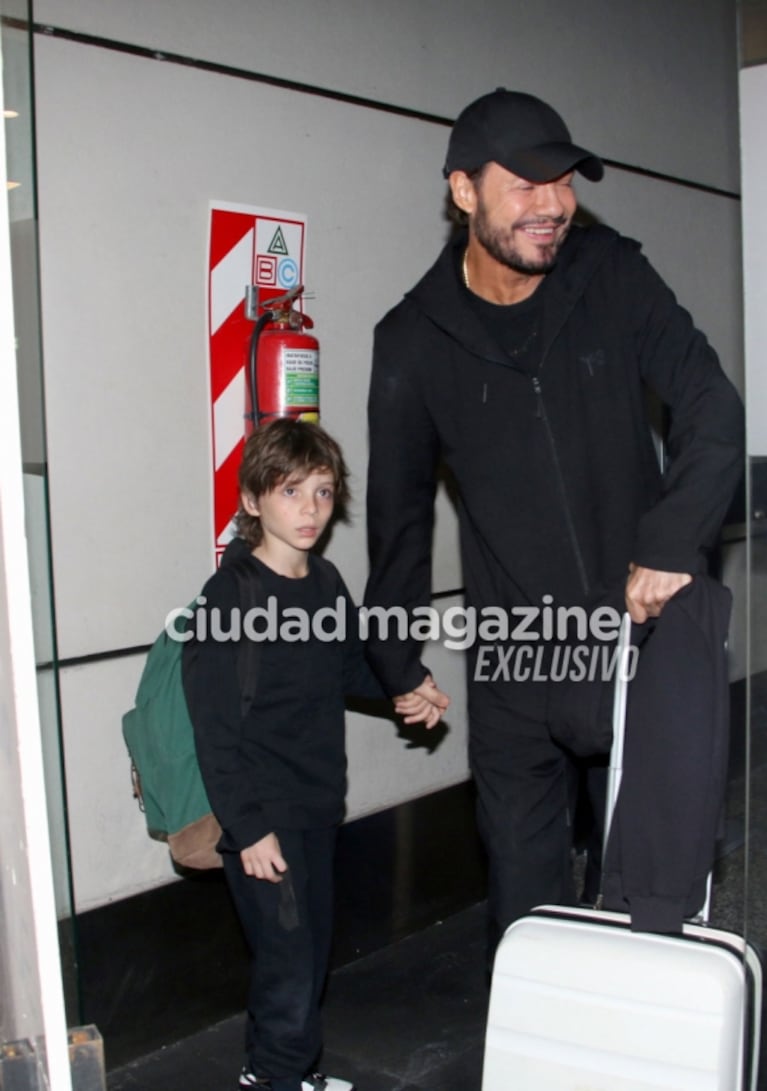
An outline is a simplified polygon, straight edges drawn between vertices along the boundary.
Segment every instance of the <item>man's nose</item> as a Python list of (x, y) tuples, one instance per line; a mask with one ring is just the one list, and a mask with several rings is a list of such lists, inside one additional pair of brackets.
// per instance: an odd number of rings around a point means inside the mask
[(539, 215), (545, 215), (556, 218), (562, 215), (564, 210), (564, 206), (559, 187), (556, 183), (546, 183), (536, 187), (535, 200), (535, 206), (536, 210)]

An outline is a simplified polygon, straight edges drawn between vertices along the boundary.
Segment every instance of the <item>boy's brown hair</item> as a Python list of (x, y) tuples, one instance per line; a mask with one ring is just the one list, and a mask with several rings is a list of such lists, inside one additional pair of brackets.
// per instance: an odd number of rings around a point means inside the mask
[[(241, 492), (249, 493), (257, 502), (259, 497), (271, 491), (290, 478), (301, 481), (313, 473), (326, 470), (333, 478), (335, 491), (335, 514), (339, 513), (349, 500), (348, 471), (340, 446), (319, 424), (306, 421), (281, 418), (255, 429), (246, 442), (239, 471), (239, 484)], [(241, 502), (236, 518), (237, 531), (253, 549), (262, 541), (262, 530), (259, 517), (247, 513)]]

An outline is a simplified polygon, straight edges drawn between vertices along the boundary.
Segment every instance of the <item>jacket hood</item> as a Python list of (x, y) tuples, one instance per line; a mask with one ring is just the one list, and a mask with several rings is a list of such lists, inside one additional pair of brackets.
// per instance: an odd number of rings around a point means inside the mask
[[(462, 228), (449, 240), (434, 265), (406, 296), (425, 316), (472, 354), (511, 367), (509, 359), (485, 327), (467, 299), (459, 278), (459, 268), (461, 257), (468, 243), (468, 231)], [(546, 277), (543, 298), (543, 337), (544, 355), (611, 247), (621, 238), (613, 229), (600, 225), (581, 227), (573, 225), (565, 241), (554, 268)], [(631, 243), (638, 249), (639, 243)]]

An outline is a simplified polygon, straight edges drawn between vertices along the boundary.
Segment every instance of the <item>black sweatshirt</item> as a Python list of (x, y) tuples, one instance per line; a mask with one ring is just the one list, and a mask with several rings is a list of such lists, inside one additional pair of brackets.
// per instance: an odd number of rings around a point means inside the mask
[[(223, 829), (220, 851), (241, 851), (277, 828), (302, 829), (328, 827), (343, 818), (346, 777), (344, 702), (347, 696), (379, 698), (384, 694), (366, 662), (358, 633), (357, 612), (338, 570), (325, 559), (309, 553), (309, 574), (300, 580), (282, 577), (251, 555), (250, 561), (260, 576), (259, 609), (266, 609), (272, 596), (275, 601), (271, 614), (259, 614), (255, 631), (269, 633), (269, 639), (262, 641), (255, 700), (246, 718), (241, 717), (237, 642), (212, 640), (213, 611), (218, 608), (222, 618), (221, 631), (228, 632), (231, 611), (240, 606), (238, 580), (227, 560), (203, 587), (208, 638), (186, 643), (183, 658), (184, 683), (203, 779), (213, 811)], [(321, 630), (304, 623), (326, 609)], [(344, 638), (322, 640), (319, 632)]]
[[(629, 562), (664, 571), (697, 572), (702, 552), (712, 546), (743, 466), (743, 415), (740, 400), (703, 335), (632, 241), (605, 227), (572, 228), (552, 272), (545, 278), (536, 366), (516, 367), (472, 309), (457, 273), (467, 236), (461, 234), (448, 244), (434, 266), (377, 327), (369, 403), (370, 449), (368, 508), (371, 572), (364, 600), (368, 606), (422, 606), (430, 603), (433, 506), (439, 460), (446, 462), (456, 484), (466, 602), (475, 606), (541, 605), (544, 594), (565, 606), (590, 601), (625, 579)], [(372, 632), (367, 653), (390, 694), (417, 687), (425, 674), (417, 641), (378, 640)], [(668, 470), (662, 479), (645, 409), (648, 386), (672, 409)]]

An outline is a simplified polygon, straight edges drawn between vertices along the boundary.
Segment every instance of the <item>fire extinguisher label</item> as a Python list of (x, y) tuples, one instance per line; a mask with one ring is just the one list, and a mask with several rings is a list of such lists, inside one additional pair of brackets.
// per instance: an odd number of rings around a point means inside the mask
[(282, 349), (282, 371), (284, 383), (283, 398), (285, 405), (293, 407), (316, 406), (318, 402), (319, 384), (319, 353), (315, 350), (294, 349), (286, 347)]

